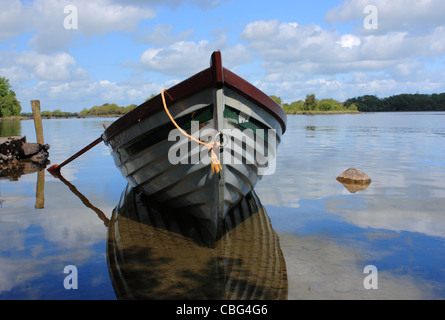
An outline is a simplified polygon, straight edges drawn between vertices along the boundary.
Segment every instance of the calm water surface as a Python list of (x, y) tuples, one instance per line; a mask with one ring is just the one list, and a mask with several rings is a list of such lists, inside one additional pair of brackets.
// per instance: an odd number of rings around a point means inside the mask
[[(146, 297), (154, 296), (180, 298), (188, 289), (205, 292), (204, 297), (213, 297), (205, 290), (220, 276), (219, 293), (224, 289), (227, 298), (246, 298), (247, 274), (258, 279), (254, 297), (263, 297), (276, 291), (281, 299), (445, 299), (445, 113), (378, 113), (350, 115), (289, 116), (287, 131), (279, 148), (276, 171), (256, 185), (256, 193), (261, 203), (253, 207), (261, 211), (261, 219), (262, 240), (248, 237), (250, 225), (257, 221), (248, 218), (234, 227), (221, 244), (208, 248), (158, 228), (132, 220), (125, 224), (120, 221), (118, 254), (124, 255), (132, 274), (158, 272), (157, 277), (170, 272), (169, 281), (139, 280), (142, 274), (126, 280), (127, 287), (130, 283), (147, 284), (142, 290)], [(113, 224), (113, 211), (118, 205), (127, 184), (115, 167), (107, 147), (101, 144), (62, 169), (64, 181), (54, 178), (45, 171), (26, 174), (18, 178), (0, 177), (0, 299), (116, 299), (124, 289), (121, 280), (116, 279), (116, 268), (109, 268), (108, 232)], [(52, 119), (43, 121), (46, 143), (50, 144), (51, 164), (60, 163), (98, 137), (113, 119)], [(367, 173), (373, 181), (365, 190), (352, 193), (336, 180), (337, 176), (351, 166)], [(36, 140), (32, 121), (0, 122), (1, 135), (26, 135), (31, 143)], [(67, 276), (63, 269), (69, 265), (76, 266), (78, 273), (78, 289), (65, 290), (64, 281)], [(368, 274), (363, 271), (368, 264), (377, 268), (377, 289), (364, 289)], [(156, 261), (141, 259), (141, 252), (157, 252)], [(206, 272), (212, 260), (222, 275)], [(245, 252), (258, 252), (258, 257), (247, 258)], [(127, 251), (130, 244), (139, 251)], [(271, 260), (263, 259), (266, 249)], [(287, 281), (273, 282), (277, 276)], [(146, 263), (158, 267), (145, 269)], [(182, 272), (170, 273), (178, 267)]]

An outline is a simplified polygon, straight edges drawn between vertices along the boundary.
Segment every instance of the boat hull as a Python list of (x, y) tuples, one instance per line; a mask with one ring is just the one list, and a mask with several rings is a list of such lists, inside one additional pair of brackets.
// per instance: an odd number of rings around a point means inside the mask
[(224, 82), (219, 85), (204, 86), (192, 93), (176, 99), (170, 99), (167, 108), (179, 127), (198, 140), (208, 144), (217, 143), (219, 147), (213, 149), (221, 165), (221, 170), (217, 173), (212, 172), (210, 164), (210, 154), (208, 146), (200, 144), (184, 135), (172, 122), (163, 108), (157, 110), (147, 109), (148, 117), (141, 113), (128, 125), (124, 126), (116, 133), (105, 131), (104, 140), (110, 148), (116, 165), (132, 187), (137, 188), (160, 205), (192, 214), (196, 217), (205, 221), (211, 233), (217, 238), (221, 224), (228, 211), (236, 205), (247, 193), (251, 191), (264, 174), (275, 165), (275, 153), (280, 141), (283, 130), (280, 119), (257, 101)]

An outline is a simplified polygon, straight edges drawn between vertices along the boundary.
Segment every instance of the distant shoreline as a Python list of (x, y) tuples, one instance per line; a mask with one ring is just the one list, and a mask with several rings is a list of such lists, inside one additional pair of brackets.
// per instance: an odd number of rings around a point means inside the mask
[(287, 115), (314, 115), (333, 114), (360, 114), (363, 112), (357, 111), (340, 110), (336, 111), (333, 110), (329, 111), (319, 111), (316, 110), (312, 111), (298, 111), (286, 112)]
[[(376, 113), (383, 113), (388, 112), (392, 113), (417, 112), (437, 112), (433, 110), (429, 111), (377, 111), (365, 112), (361, 111), (339, 110), (321, 111), (317, 110), (309, 111), (310, 110), (304, 111), (285, 111), (287, 115), (324, 115), (347, 114), (353, 114)], [(112, 114), (108, 115), (103, 115), (81, 116), (74, 116), (52, 117), (40, 117), (43, 119), (79, 119), (92, 118), (90, 119), (99, 118), (118, 118), (123, 116), (123, 114)], [(0, 118), (0, 122), (3, 121), (32, 120), (33, 120), (33, 117), (27, 116), (12, 116), (8, 117)]]
[[(53, 117), (41, 117), (42, 120), (49, 119), (75, 119), (94, 118), (117, 118), (123, 116), (121, 115), (95, 115), (93, 116), (73, 116)], [(0, 121), (6, 121), (25, 120), (33, 120), (33, 117), (25, 116), (14, 116), (10, 117), (0, 118)]]
[[(311, 115), (334, 114), (359, 114), (362, 112), (358, 111), (339, 110), (335, 111), (334, 110), (328, 111), (311, 110), (313, 111), (306, 110), (308, 111), (296, 111), (288, 112), (290, 111), (285, 111), (287, 115)], [(41, 118), (42, 120), (47, 119), (72, 119), (95, 118), (118, 118), (124, 116), (121, 114), (112, 114), (108, 115), (103, 115), (81, 116), (70, 116), (54, 117), (56, 116), (48, 117), (42, 116)], [(12, 116), (10, 117), (0, 118), (0, 121), (5, 121), (26, 120), (33, 120), (33, 116)]]

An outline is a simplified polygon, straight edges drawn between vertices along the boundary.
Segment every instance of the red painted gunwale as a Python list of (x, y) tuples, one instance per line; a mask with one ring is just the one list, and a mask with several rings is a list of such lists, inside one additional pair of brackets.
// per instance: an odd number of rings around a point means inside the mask
[[(167, 104), (171, 104), (181, 100), (210, 87), (221, 88), (225, 85), (239, 93), (263, 109), (271, 114), (279, 121), (283, 133), (285, 132), (287, 119), (285, 112), (275, 101), (250, 83), (225, 68), (223, 69), (220, 51), (214, 51), (211, 57), (211, 66), (167, 90), (165, 95)], [(163, 106), (161, 95), (158, 95), (140, 105), (111, 124), (105, 131), (102, 137), (106, 143), (116, 135), (126, 128), (131, 126), (143, 119), (162, 110)]]

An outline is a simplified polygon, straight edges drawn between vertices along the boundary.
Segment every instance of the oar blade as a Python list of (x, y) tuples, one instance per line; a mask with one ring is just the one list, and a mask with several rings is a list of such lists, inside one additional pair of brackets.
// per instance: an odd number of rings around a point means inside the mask
[(56, 178), (59, 176), (57, 176), (60, 172), (60, 166), (57, 164), (55, 164), (53, 165), (46, 170), (54, 177)]

